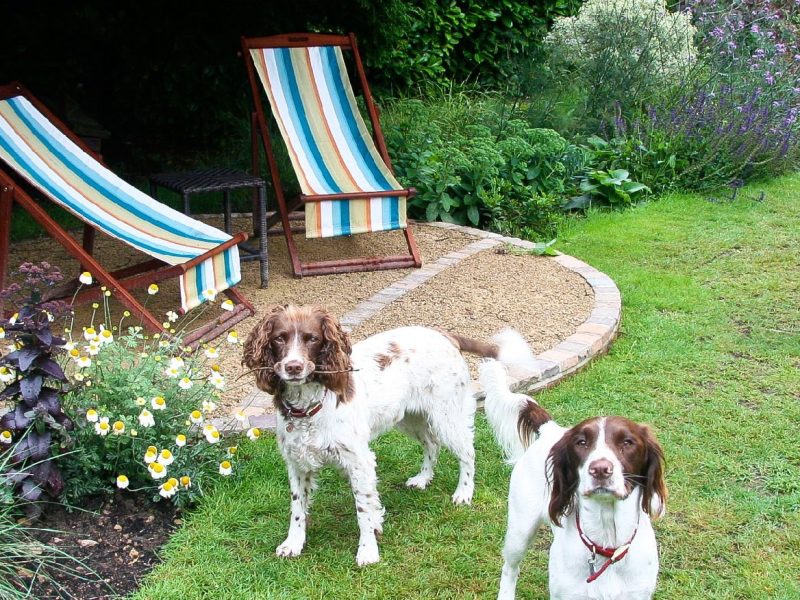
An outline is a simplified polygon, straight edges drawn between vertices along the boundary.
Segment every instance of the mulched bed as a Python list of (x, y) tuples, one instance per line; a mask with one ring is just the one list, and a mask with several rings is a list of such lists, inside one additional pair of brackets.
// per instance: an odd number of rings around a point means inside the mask
[(157, 552), (180, 522), (179, 514), (171, 503), (163, 502), (155, 504), (141, 494), (116, 493), (113, 497), (91, 498), (79, 509), (68, 512), (59, 504), (49, 507), (33, 527), (56, 531), (37, 531), (34, 535), (39, 541), (56, 547), (77, 559), (80, 563), (70, 561), (64, 564), (75, 574), (50, 572), (51, 581), (42, 577), (36, 581), (31, 596), (38, 599), (75, 598), (86, 600), (115, 598), (131, 593), (137, 589), (142, 578), (159, 562)]

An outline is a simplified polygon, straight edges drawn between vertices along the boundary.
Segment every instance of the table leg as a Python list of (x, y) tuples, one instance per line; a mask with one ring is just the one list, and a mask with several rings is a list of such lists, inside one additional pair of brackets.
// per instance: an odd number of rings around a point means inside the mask
[(229, 234), (231, 234), (231, 209), (230, 190), (223, 190), (224, 204), (224, 231)]
[(266, 223), (266, 195), (265, 184), (258, 187), (259, 201), (259, 254), (261, 282), (261, 287), (265, 289), (268, 285), (268, 235)]

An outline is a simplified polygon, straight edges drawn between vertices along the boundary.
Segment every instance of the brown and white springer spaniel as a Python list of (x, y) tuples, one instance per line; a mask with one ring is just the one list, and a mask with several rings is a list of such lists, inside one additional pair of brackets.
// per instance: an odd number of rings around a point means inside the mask
[(511, 477), (508, 504), (508, 523), (503, 553), (504, 561), (498, 599), (513, 600), (522, 559), (539, 527), (549, 523), (554, 533), (549, 562), (549, 592), (552, 599), (642, 600), (651, 598), (656, 588), (658, 569), (658, 551), (650, 517), (663, 515), (667, 494), (664, 480), (663, 451), (649, 428), (623, 417), (592, 417), (569, 429), (559, 426), (544, 409), (527, 396), (509, 391), (504, 366), (493, 359), (480, 364), (480, 381), (486, 393), (486, 413), (498, 442), (515, 465)]
[(444, 445), (459, 459), (460, 477), (452, 499), (455, 504), (470, 504), (474, 486), (473, 422), (476, 405), (471, 388), (468, 367), (460, 351), (471, 352), (507, 363), (524, 363), (533, 359), (525, 341), (514, 331), (503, 332), (493, 345), (423, 327), (405, 327), (377, 334), (352, 346), (335, 318), (321, 307), (275, 307), (251, 333), (244, 346), (243, 362), (255, 372), (257, 387), (273, 395), (277, 413), (277, 440), (287, 466), (292, 497), (289, 535), (275, 550), (280, 557), (299, 556), (305, 544), (307, 515), (317, 473), (326, 463), (339, 466), (350, 480), (356, 503), (360, 537), (356, 559), (359, 566), (379, 561), (376, 533), (381, 533), (384, 512), (377, 490), (375, 458), (368, 441), (395, 426), (424, 445), (421, 471), (406, 482), (407, 487), (423, 489), (431, 482), (440, 447)]

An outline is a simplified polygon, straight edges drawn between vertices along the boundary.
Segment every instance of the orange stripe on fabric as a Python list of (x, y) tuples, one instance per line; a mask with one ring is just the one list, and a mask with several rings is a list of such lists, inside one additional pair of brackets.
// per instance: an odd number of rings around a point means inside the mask
[[(318, 192), (312, 188), (298, 158), (297, 153), (293, 147), (289, 138), (287, 130), (278, 110), (278, 106), (273, 93), (273, 84), (269, 76), (264, 53), (265, 49), (259, 49), (255, 54), (258, 59), (257, 63), (254, 59), (254, 62), (261, 77), (262, 84), (268, 96), (272, 110), (272, 113), (283, 135), (283, 139), (288, 151), (302, 190), (307, 194), (316, 194)], [(251, 50), (251, 58), (254, 53)]]
[(305, 60), (309, 75), (309, 83), (317, 105), (317, 110), (326, 132), (330, 146), (339, 162), (339, 172), (345, 176), (353, 186), (353, 190), (363, 191), (361, 187), (357, 183), (351, 172), (345, 163), (325, 115), (318, 85), (312, 67), (310, 57), (310, 48), (303, 48), (304, 52)]

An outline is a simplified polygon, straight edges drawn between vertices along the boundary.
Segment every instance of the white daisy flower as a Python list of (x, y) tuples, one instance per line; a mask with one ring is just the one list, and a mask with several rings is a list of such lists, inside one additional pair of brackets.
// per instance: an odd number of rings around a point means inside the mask
[(220, 475), (227, 476), (231, 475), (232, 471), (232, 465), (230, 461), (226, 460), (220, 463), (219, 467), (219, 471)]
[(168, 377), (173, 379), (179, 377), (180, 373), (180, 372), (177, 368), (173, 367), (167, 367), (169, 368), (165, 369), (164, 374)]
[(135, 401), (135, 404), (138, 406), (143, 406), (146, 404), (146, 400), (142, 397), (137, 397)]
[(98, 421), (99, 417), (97, 410), (92, 408), (92, 409), (87, 409), (85, 417), (88, 422), (96, 423)]
[(151, 404), (153, 410), (162, 410), (166, 409), (166, 403), (164, 398), (160, 396), (152, 397)]
[(172, 452), (167, 449), (163, 449), (159, 454), (157, 461), (158, 462), (165, 466), (168, 466), (174, 462), (174, 456)]
[(147, 291), (149, 295), (154, 295), (158, 293), (159, 289), (158, 285), (154, 283), (149, 285)]
[(193, 387), (193, 383), (191, 379), (188, 377), (184, 377), (179, 380), (178, 385), (181, 389), (186, 390), (187, 390)]
[[(170, 344), (169, 341), (165, 340), (160, 340), (159, 343), (159, 348), (165, 348), (169, 347)], [(160, 357), (156, 357), (157, 360), (160, 361)]]
[(156, 461), (158, 457), (158, 452), (155, 446), (149, 446), (144, 456), (144, 460), (145, 464), (150, 464)]
[(71, 341), (64, 344), (63, 348), (69, 352), (70, 351), (76, 348), (76, 343)]
[(76, 381), (80, 382), (84, 380), (84, 375), (80, 373), (75, 373), (73, 376), (73, 377)]
[(121, 474), (120, 476), (119, 474), (116, 480), (116, 484), (119, 489), (124, 489), (128, 488), (130, 482), (127, 476)]
[(229, 311), (233, 311), (234, 307), (234, 303), (229, 299), (228, 299), (223, 302), (220, 305), (223, 310)]
[(167, 475), (167, 471), (166, 467), (162, 464), (157, 462), (153, 462), (148, 465), (148, 470), (150, 474), (153, 479), (161, 479)]
[(213, 302), (216, 298), (217, 294), (216, 290), (212, 289), (207, 289), (202, 292), (202, 296), (205, 300)]
[(110, 432), (111, 426), (109, 425), (109, 421), (108, 417), (100, 417), (99, 422), (95, 423), (95, 432), (101, 436), (106, 436)]
[(99, 335), (99, 344), (104, 345), (109, 344), (113, 342), (113, 335), (112, 330), (106, 329), (101, 326), (101, 331)]
[(144, 407), (138, 417), (138, 420), (141, 426), (146, 428), (151, 427), (155, 425), (155, 421), (153, 415)]
[(197, 424), (202, 423), (203, 419), (203, 416), (200, 410), (195, 410), (190, 413), (190, 421), (195, 424)]
[(19, 316), (19, 313), (14, 313), (9, 319), (9, 324), (13, 325), (17, 323), (16, 322)]
[(0, 339), (1, 339), (5, 338), (5, 332), (4, 328), (0, 327)]
[(7, 384), (14, 382), (16, 379), (16, 373), (14, 369), (3, 365), (0, 369), (0, 382)]
[(226, 338), (228, 343), (233, 344), (238, 344), (239, 340), (238, 332), (234, 330), (233, 330), (228, 333), (227, 338)]
[(1, 432), (0, 433), (0, 443), (5, 444), (10, 444), (12, 441), (13, 437), (10, 431), (6, 430), (5, 430)]
[(248, 418), (244, 413), (243, 411), (239, 410), (234, 415), (235, 419), (241, 423), (245, 423), (248, 419)]
[(79, 277), (80, 284), (81, 283), (85, 285), (91, 285), (93, 282), (92, 274), (87, 271), (83, 271)]
[(172, 357), (169, 362), (169, 366), (176, 369), (180, 369), (184, 368), (185, 364), (185, 362), (183, 358), (179, 357)]
[(216, 347), (210, 346), (204, 351), (205, 357), (210, 359), (214, 359), (219, 357), (219, 352)]
[(175, 322), (179, 319), (179, 315), (174, 311), (169, 310), (171, 311), (167, 311), (166, 315), (170, 323), (171, 322)]
[(214, 387), (219, 390), (224, 389), (225, 385), (225, 380), (223, 376), (217, 372), (212, 372), (208, 379), (209, 383)]
[(186, 489), (188, 489), (192, 487), (192, 482), (190, 477), (188, 476), (182, 476), (180, 479), (180, 485)]
[(97, 332), (93, 327), (89, 327), (84, 329), (84, 337), (87, 342), (90, 342), (97, 339)]
[(246, 434), (249, 439), (253, 441), (257, 440), (261, 435), (261, 431), (258, 427), (253, 427), (248, 430)]
[(91, 341), (88, 346), (84, 346), (84, 351), (91, 356), (95, 356), (99, 353), (100, 349), (100, 343), (96, 341)]
[(217, 407), (216, 403), (212, 401), (208, 400), (204, 400), (202, 403), (202, 411), (206, 413), (209, 413), (214, 411)]
[(183, 447), (186, 445), (187, 441), (186, 435), (182, 434), (178, 434), (175, 439), (175, 443), (177, 447)]
[(82, 356), (75, 361), (78, 367), (82, 369), (91, 366), (92, 362), (90, 358), (86, 356)]
[(212, 425), (206, 425), (203, 430), (203, 434), (208, 442), (212, 444), (216, 443), (220, 441), (220, 434), (218, 430)]
[(125, 424), (121, 421), (118, 420), (113, 423), (112, 428), (112, 432), (116, 435), (120, 435), (124, 433), (125, 431)]
[(159, 487), (159, 495), (165, 498), (169, 498), (173, 496), (177, 493), (178, 489), (178, 480), (174, 478), (170, 478), (170, 479), (160, 486)]

